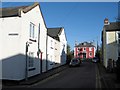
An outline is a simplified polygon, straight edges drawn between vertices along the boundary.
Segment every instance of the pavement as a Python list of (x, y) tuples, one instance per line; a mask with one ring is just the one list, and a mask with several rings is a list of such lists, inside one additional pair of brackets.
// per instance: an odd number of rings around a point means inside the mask
[(53, 68), (54, 69), (48, 70), (48, 71), (41, 74), (36, 75), (27, 79), (28, 80), (15, 81), (11, 81), (7, 80), (9, 81), (6, 80), (2, 81), (2, 85), (3, 87), (7, 86), (11, 86), (24, 85), (31, 85), (40, 81), (49, 77), (58, 73), (62, 71), (68, 67), (68, 65), (59, 65)]
[(120, 88), (120, 81), (118, 82), (116, 77), (116, 73), (114, 72), (108, 72), (105, 68), (101, 63), (96, 64), (98, 65), (98, 66), (100, 77), (101, 82), (102, 86), (101, 88)]

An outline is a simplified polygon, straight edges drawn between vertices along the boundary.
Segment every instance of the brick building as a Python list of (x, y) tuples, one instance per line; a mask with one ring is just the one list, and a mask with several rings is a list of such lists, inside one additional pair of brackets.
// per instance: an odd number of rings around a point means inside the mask
[(74, 50), (74, 57), (77, 58), (78, 58), (78, 57), (83, 59), (84, 58), (88, 59), (91, 58), (95, 57), (95, 47), (92, 42), (90, 43), (86, 42), (82, 42), (84, 43), (81, 43), (77, 45), (75, 45)]

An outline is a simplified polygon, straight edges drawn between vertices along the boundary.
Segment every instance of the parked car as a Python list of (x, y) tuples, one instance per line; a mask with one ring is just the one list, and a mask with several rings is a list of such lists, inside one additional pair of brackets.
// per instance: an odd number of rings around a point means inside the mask
[(80, 65), (82, 61), (78, 58), (75, 58), (71, 59), (71, 60), (69, 64), (69, 66), (80, 66)]
[(94, 57), (92, 60), (92, 62), (96, 63), (100, 60), (96, 57)]

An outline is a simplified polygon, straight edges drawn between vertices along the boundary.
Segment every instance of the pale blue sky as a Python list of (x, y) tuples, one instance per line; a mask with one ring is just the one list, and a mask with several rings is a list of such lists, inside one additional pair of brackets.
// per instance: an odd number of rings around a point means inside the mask
[[(41, 2), (40, 4), (41, 8), (46, 24), (48, 28), (59, 27), (64, 27), (65, 29), (68, 43), (71, 47), (73, 50), (74, 46), (76, 40), (79, 43), (85, 41), (93, 41), (93, 39), (96, 43), (98, 39), (99, 45), (101, 42), (101, 33), (104, 23), (105, 22), (103, 22), (106, 17), (108, 18), (110, 22), (114, 22), (117, 20), (114, 18), (118, 17), (118, 3), (116, 2)], [(7, 7), (25, 5), (29, 5), (33, 3), (25, 2), (27, 3), (23, 2), (22, 3), (18, 2), (17, 3), (13, 2), (10, 3), (6, 2), (7, 3), (2, 3), (3, 8), (4, 7)]]

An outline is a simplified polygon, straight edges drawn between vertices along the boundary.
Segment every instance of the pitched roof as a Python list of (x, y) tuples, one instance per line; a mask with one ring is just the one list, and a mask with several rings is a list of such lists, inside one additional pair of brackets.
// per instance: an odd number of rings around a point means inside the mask
[(107, 31), (120, 31), (120, 22), (112, 22), (108, 25), (104, 25), (104, 29)]
[(22, 10), (25, 14), (26, 13), (38, 5), (40, 4), (36, 2), (37, 3), (32, 4), (34, 5), (28, 6), (22, 6), (14, 7), (0, 8), (0, 13), (1, 11), (0, 16), (0, 18), (5, 17), (19, 16), (21, 16), (21, 12)]
[(48, 28), (47, 31), (48, 29), (47, 33), (48, 35), (55, 39), (59, 41), (59, 35), (60, 35), (62, 31), (62, 27), (58, 28)]
[(47, 28), (43, 15), (41, 10), (40, 5), (38, 2), (35, 2), (33, 5), (25, 6), (11, 7), (4, 8), (0, 8), (0, 18), (9, 17), (19, 16), (20, 18), (21, 14), (21, 10), (22, 11), (25, 13), (26, 13), (31, 10), (38, 5), (40, 9), (43, 20), (46, 28)]
[(79, 43), (81, 44), (74, 46), (77, 47), (95, 47), (95, 46), (91, 44), (93, 43), (84, 42), (83, 43)]

